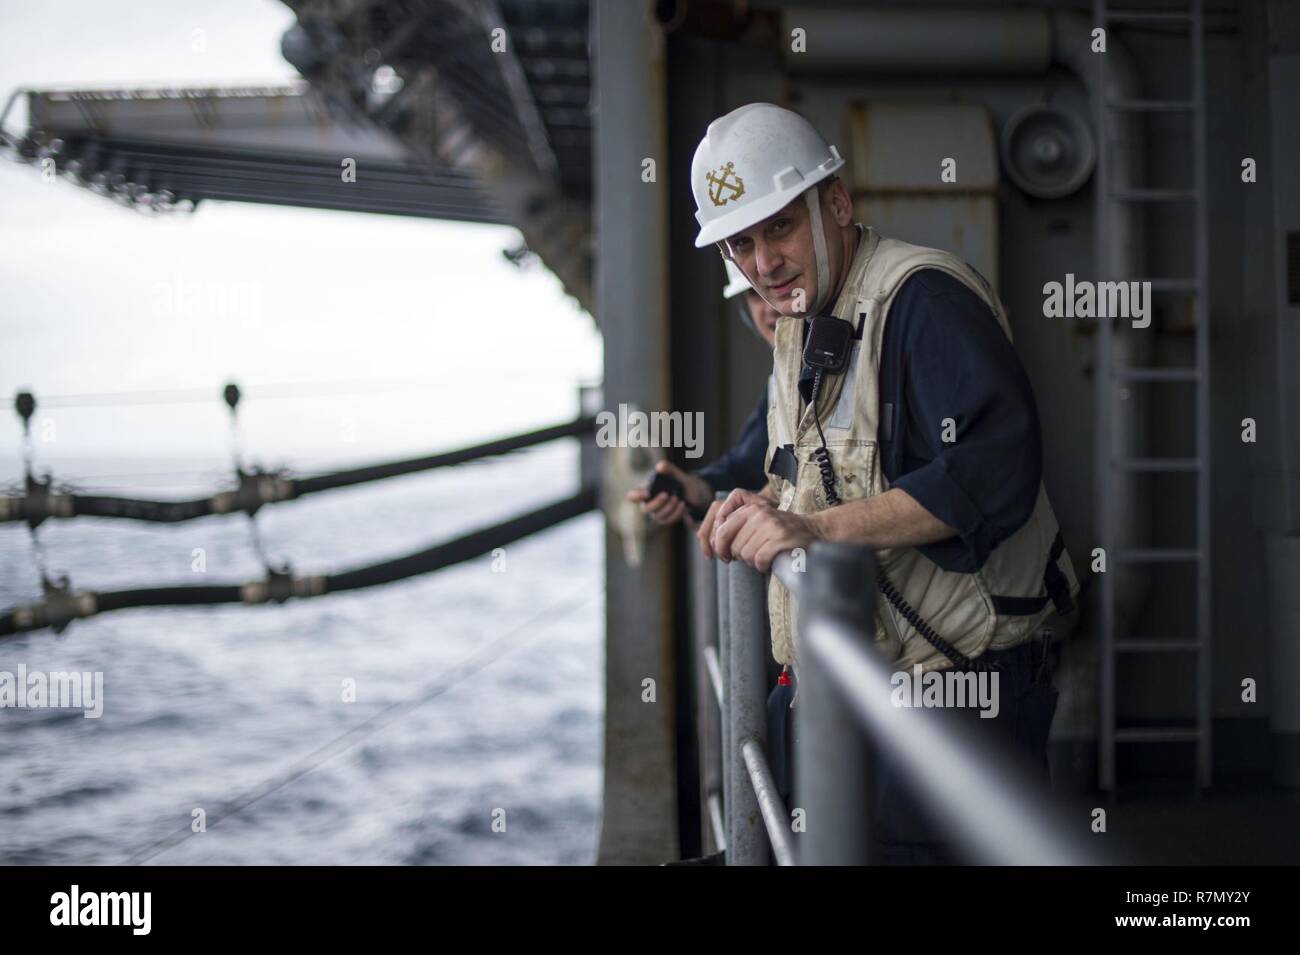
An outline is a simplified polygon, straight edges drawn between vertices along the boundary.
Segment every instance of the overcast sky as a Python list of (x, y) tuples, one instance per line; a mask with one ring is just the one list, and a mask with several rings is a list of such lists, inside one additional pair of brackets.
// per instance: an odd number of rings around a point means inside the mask
[[(501, 250), (519, 242), (514, 229), (362, 214), (205, 202), (194, 215), (147, 219), (61, 179), (45, 184), (36, 168), (0, 160), (0, 461), (12, 462), (19, 449), (18, 419), (10, 410), (15, 389), (30, 388), (43, 397), (177, 389), (210, 389), (212, 403), (46, 408), (38, 425), (37, 455), (49, 465), (104, 457), (140, 461), (195, 457), (217, 460), (228, 454), (227, 417), (217, 397), (226, 380), (237, 380), (249, 397), (241, 413), (247, 450), (265, 459), (354, 460), (440, 448), (559, 421), (575, 412), (575, 382), (600, 375), (600, 342), (592, 321), (542, 267), (522, 272), (502, 259)], [(97, 88), (282, 82), (298, 75), (279, 55), (279, 38), (294, 16), (279, 0), (143, 0), (109, 3), (98, 0), (0, 1), (0, 95), (19, 87)], [(307, 383), (305, 393), (359, 380), (368, 394), (353, 397), (256, 399), (288, 383)], [(492, 343), (492, 365), (480, 370), (468, 362)], [(424, 390), (375, 391), (393, 385)], [(0, 481), (15, 478), (9, 462)]]

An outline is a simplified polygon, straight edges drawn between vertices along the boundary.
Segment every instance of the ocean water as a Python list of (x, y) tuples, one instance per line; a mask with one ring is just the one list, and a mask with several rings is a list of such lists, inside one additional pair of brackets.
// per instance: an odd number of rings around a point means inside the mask
[[(603, 645), (602, 536), (600, 515), (589, 514), (505, 548), (504, 565), (490, 557), (382, 587), (277, 605), (126, 610), (76, 622), (60, 636), (47, 630), (0, 641), (0, 671), (101, 671), (104, 683), (103, 717), (87, 720), (78, 709), (0, 709), (0, 864), (112, 864), (161, 848), (147, 862), (163, 864), (580, 864), (593, 862), (600, 817)], [(256, 521), (271, 560), (290, 560), (298, 573), (327, 572), (397, 556), (538, 506), (576, 491), (577, 444), (564, 441), (484, 462), (340, 490), (263, 508)], [(239, 582), (262, 576), (245, 515), (165, 525), (93, 518), (48, 522), (39, 529), (51, 571), (70, 574), (74, 587), (105, 590), (152, 585)], [(212, 491), (217, 473), (178, 480), (183, 463), (124, 459), (83, 465), (97, 489), (143, 497), (184, 497)], [(0, 525), (0, 605), (8, 607), (40, 594), (26, 525)], [(312, 754), (339, 738), (354, 743), (290, 782), (285, 780)], [(194, 809), (206, 811), (207, 832), (191, 832)], [(400, 707), (388, 725), (368, 724), (395, 704)], [(206, 571), (193, 570), (195, 548), (205, 553)], [(354, 681), (356, 702), (344, 702), (344, 681)]]

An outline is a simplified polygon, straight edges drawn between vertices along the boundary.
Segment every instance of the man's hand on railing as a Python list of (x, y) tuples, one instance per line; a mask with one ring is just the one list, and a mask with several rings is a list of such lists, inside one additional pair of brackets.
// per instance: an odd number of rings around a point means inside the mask
[(724, 501), (713, 501), (696, 534), (702, 554), (707, 558), (712, 558), (716, 555), (713, 546), (713, 537), (715, 529), (720, 525), (727, 515), (745, 503), (745, 496), (753, 498), (758, 497), (757, 493), (735, 488)]
[(774, 499), (766, 490), (759, 493), (737, 489), (724, 501), (713, 505), (697, 533), (702, 551), (706, 557), (717, 557), (725, 562), (739, 560), (766, 574), (770, 570), (773, 561), (778, 554), (796, 547), (805, 547), (817, 536), (814, 523), (810, 518), (777, 509)]
[(754, 499), (764, 497), (771, 498), (766, 494), (767, 488), (761, 493), (735, 488), (724, 501), (714, 501), (710, 506), (705, 518), (697, 532), (697, 538), (702, 552), (707, 559), (716, 556), (713, 544), (714, 531), (732, 512)]

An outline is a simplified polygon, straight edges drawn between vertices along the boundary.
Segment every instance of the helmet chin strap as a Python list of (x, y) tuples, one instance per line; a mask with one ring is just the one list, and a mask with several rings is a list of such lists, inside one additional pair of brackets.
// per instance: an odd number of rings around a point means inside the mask
[(829, 258), (821, 213), (817, 186), (812, 186), (805, 193), (805, 198), (809, 211), (817, 276), (817, 298), (809, 307), (809, 314), (816, 315), (827, 305), (830, 294)]

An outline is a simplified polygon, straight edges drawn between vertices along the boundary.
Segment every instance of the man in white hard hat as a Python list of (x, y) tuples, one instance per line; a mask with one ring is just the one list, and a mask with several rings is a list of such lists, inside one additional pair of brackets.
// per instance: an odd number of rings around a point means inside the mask
[[(652, 499), (645, 488), (628, 491), (627, 500), (641, 502), (643, 512), (660, 524), (670, 525), (682, 520), (693, 510), (697, 516), (713, 505), (717, 493), (740, 488), (758, 490), (766, 484), (767, 422), (768, 392), (765, 388), (756, 406), (743, 424), (735, 444), (713, 462), (693, 472), (687, 472), (668, 461), (659, 461), (655, 471), (671, 476), (681, 484), (685, 498), (661, 491)], [(737, 312), (744, 324), (770, 348), (774, 345), (776, 324), (781, 315), (755, 291), (734, 263), (725, 261), (728, 282), (723, 291), (724, 300), (737, 303)]]
[[(1070, 613), (1079, 587), (1042, 482), (1041, 437), (1033, 392), (1012, 344), (1004, 308), (986, 281), (969, 265), (947, 252), (903, 243), (854, 222), (852, 199), (837, 173), (845, 162), (804, 117), (770, 103), (741, 107), (711, 123), (692, 160), (691, 179), (700, 230), (695, 246), (715, 245), (782, 316), (777, 326), (769, 417), (768, 486), (760, 492), (736, 490), (704, 519), (697, 535), (704, 554), (768, 570), (777, 554), (821, 540), (863, 544), (876, 551), (882, 576), (862, 586), (877, 588), (875, 641), (897, 670), (997, 669), (1001, 676), (1002, 714), (991, 720), (1045, 771), (1046, 737), (1056, 702), (1035, 636), (1051, 612)], [(942, 861), (945, 857), (931, 822), (912, 812), (891, 767), (885, 765), (881, 816), (887, 861)], [(789, 594), (773, 577), (768, 598), (773, 653), (778, 662), (797, 665), (797, 637)], [(818, 329), (807, 356), (804, 343)]]

